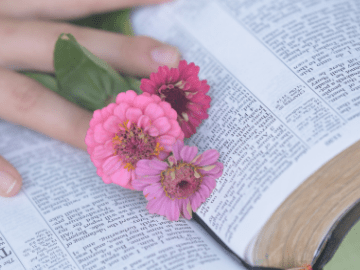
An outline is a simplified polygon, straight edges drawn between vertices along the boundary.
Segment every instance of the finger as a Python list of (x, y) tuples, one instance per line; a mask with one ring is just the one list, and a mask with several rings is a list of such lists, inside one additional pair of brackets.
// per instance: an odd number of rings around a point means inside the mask
[(47, 22), (39, 21), (24, 21), (5, 18), (0, 18), (0, 38), (1, 42), (0, 51), (0, 65), (4, 67), (15, 69), (29, 69), (47, 72), (53, 72), (53, 53), (55, 44), (57, 39), (61, 33), (72, 33), (79, 42), (93, 53), (107, 62), (120, 72), (141, 77), (148, 76), (152, 72), (157, 71), (158, 66), (167, 65), (170, 67), (176, 67), (180, 59), (180, 55), (177, 49), (173, 47), (147, 37), (129, 37), (114, 33), (62, 23)]
[(3, 197), (10, 197), (15, 195), (20, 191), (22, 184), (22, 180), (21, 176), (15, 168), (6, 160), (1, 156), (0, 157), (0, 196)]
[(84, 141), (87, 130), (89, 127), (89, 122), (92, 116), (91, 112), (85, 110), (66, 100), (55, 93), (47, 89), (35, 81), (25, 76), (0, 67), (0, 117), (8, 121), (25, 126), (54, 138), (65, 142), (82, 149), (87, 149)]
[(123, 8), (134, 7), (142, 5), (149, 5), (162, 3), (172, 1), (170, 0), (63, 0), (59, 1), (39, 0), (26, 1), (16, 0), (2, 0), (0, 7), (0, 15), (12, 17), (27, 18), (45, 18), (52, 19), (56, 18), (61, 19), (66, 19), (84, 16), (96, 13), (100, 13)]

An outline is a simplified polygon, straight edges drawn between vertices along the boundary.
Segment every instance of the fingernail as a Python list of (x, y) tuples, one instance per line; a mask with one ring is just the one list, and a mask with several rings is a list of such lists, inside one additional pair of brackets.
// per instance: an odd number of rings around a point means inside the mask
[(178, 51), (175, 47), (164, 45), (165, 46), (158, 47), (152, 50), (151, 52), (151, 56), (154, 61), (159, 64), (164, 65), (175, 65), (179, 61), (180, 55)]
[(14, 190), (17, 186), (17, 182), (19, 182), (7, 173), (5, 172), (0, 172), (0, 195), (5, 196), (15, 195), (16, 194), (12, 194)]

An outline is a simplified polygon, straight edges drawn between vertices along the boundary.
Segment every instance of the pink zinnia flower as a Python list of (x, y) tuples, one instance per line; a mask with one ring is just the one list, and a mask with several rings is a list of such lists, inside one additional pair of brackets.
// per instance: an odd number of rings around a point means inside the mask
[(178, 220), (180, 215), (188, 219), (192, 218), (192, 211), (196, 211), (201, 204), (209, 197), (216, 185), (216, 179), (222, 175), (223, 168), (223, 164), (217, 161), (219, 157), (219, 153), (215, 150), (206, 150), (203, 154), (197, 155), (198, 151), (197, 147), (184, 146), (183, 141), (177, 141), (173, 148), (173, 154), (168, 158), (166, 162), (155, 159), (150, 160), (148, 159), (140, 160), (137, 165), (136, 172), (136, 177), (133, 181), (133, 187), (137, 190), (142, 190), (145, 197), (149, 201), (147, 207), (150, 213), (155, 213), (165, 216), (171, 221)]
[(171, 107), (169, 103), (161, 101), (158, 96), (145, 93), (137, 95), (134, 91), (130, 90), (125, 93), (120, 93), (116, 99), (116, 103), (113, 103), (102, 109), (94, 112), (85, 140), (91, 159), (97, 168), (97, 174), (102, 178), (105, 183), (114, 183), (133, 190), (131, 182), (134, 178), (135, 170), (138, 161), (142, 159), (150, 159), (154, 158), (165, 159), (171, 150), (173, 145), (178, 139), (182, 140), (184, 135), (177, 121), (177, 114)]
[(207, 110), (210, 106), (211, 98), (206, 94), (210, 88), (206, 80), (200, 81), (198, 75), (200, 68), (193, 63), (188, 64), (185, 60), (179, 62), (179, 67), (170, 69), (166, 66), (159, 67), (158, 72), (150, 74), (150, 79), (142, 79), (140, 89), (144, 92), (158, 95), (161, 99), (170, 103), (177, 113), (178, 117), (177, 119), (184, 133), (186, 138), (188, 138), (197, 131), (196, 129), (203, 120), (208, 118)]

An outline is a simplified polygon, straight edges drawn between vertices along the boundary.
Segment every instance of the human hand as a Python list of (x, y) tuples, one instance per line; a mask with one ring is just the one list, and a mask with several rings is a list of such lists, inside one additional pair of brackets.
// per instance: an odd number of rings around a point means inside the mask
[[(64, 99), (35, 81), (14, 71), (15, 70), (35, 70), (49, 73), (54, 72), (53, 63), (53, 52), (56, 40), (61, 33), (71, 33), (79, 42), (93, 53), (107, 62), (115, 69), (120, 72), (139, 77), (144, 77), (157, 70), (158, 66), (165, 65), (177, 67), (180, 57), (179, 52), (173, 47), (147, 37), (129, 37), (114, 33), (71, 25), (60, 21), (52, 21), (48, 19), (69, 19), (126, 7), (166, 2), (170, 0), (71, 0), (59, 1), (37, 0), (28, 1), (20, 0), (2, 0), (0, 7), (0, 118), (32, 129), (85, 150), (86, 146), (84, 140), (92, 113), (83, 109)], [(0, 197), (11, 197), (18, 193), (21, 188), (22, 181), (21, 176), (18, 172), (10, 163), (0, 156)]]

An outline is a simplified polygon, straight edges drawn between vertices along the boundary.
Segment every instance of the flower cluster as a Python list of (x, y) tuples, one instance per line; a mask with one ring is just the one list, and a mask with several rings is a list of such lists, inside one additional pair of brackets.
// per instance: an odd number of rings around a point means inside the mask
[(90, 123), (90, 127), (87, 133), (85, 140), (91, 159), (97, 168), (97, 173), (102, 178), (105, 183), (114, 183), (133, 190), (131, 183), (135, 176), (135, 168), (138, 161), (142, 159), (156, 158), (163, 159), (167, 157), (172, 148), (172, 146), (178, 139), (183, 140), (184, 136), (176, 119), (177, 115), (176, 113), (167, 102), (163, 102), (159, 97), (145, 93), (137, 95), (134, 91), (130, 90), (125, 93), (119, 93), (115, 102), (100, 110), (96, 110)]
[(94, 112), (85, 140), (92, 161), (96, 166), (98, 175), (102, 178), (105, 183), (114, 183), (129, 189), (141, 190), (148, 201), (147, 209), (151, 212), (166, 216), (170, 220), (178, 220), (180, 216), (190, 219), (193, 212), (208, 198), (215, 187), (217, 178), (221, 176), (223, 169), (222, 163), (218, 162), (219, 154), (216, 150), (208, 150), (198, 156), (198, 149), (194, 146), (185, 146), (183, 142), (184, 137), (189, 137), (194, 133), (202, 120), (208, 118), (207, 110), (210, 106), (210, 97), (206, 94), (210, 88), (205, 80), (200, 81), (198, 77), (199, 69), (195, 64), (181, 61), (178, 68), (159, 67), (158, 73), (151, 74), (150, 79), (142, 79), (140, 88), (144, 93), (140, 95), (131, 90), (117, 95), (116, 102)]

